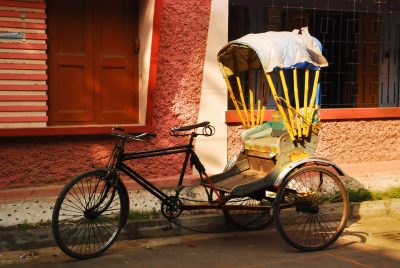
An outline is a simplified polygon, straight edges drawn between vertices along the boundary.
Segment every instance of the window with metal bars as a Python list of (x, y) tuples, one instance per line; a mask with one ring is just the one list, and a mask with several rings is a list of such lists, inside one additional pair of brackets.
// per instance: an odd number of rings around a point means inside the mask
[[(329, 67), (324, 69), (321, 73), (320, 81), (321, 87), (321, 108), (378, 107), (399, 107), (400, 93), (399, 81), (400, 77), (400, 0), (329, 0), (325, 1), (311, 0), (229, 0), (229, 40), (234, 40), (248, 33), (256, 33), (270, 31), (290, 31), (307, 26), (311, 35), (320, 40), (323, 46), (323, 53), (329, 63)], [(231, 102), (228, 109), (233, 109)], [(273, 101), (266, 102), (273, 105)]]

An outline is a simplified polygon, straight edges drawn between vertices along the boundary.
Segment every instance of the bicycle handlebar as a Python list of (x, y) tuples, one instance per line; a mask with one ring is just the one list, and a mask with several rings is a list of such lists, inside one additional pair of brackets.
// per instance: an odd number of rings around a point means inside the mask
[[(152, 133), (142, 133), (138, 135), (131, 135), (124, 132), (126, 131), (122, 128), (116, 127), (114, 127), (113, 126), (111, 135), (115, 136), (120, 138), (133, 140), (136, 141), (149, 141), (149, 138), (153, 138), (157, 136), (156, 134)], [(119, 133), (115, 131), (123, 132), (121, 133)]]
[(174, 127), (170, 130), (174, 132), (179, 131), (187, 131), (202, 127), (205, 127), (209, 125), (210, 123), (209, 121), (205, 121), (197, 124), (190, 125), (179, 127)]
[[(210, 136), (214, 135), (215, 131), (215, 129), (212, 125), (211, 126), (209, 121), (205, 121), (203, 122), (197, 124), (189, 125), (188, 125), (180, 127), (173, 127), (170, 132), (170, 135), (175, 136), (185, 136), (192, 135), (197, 136), (199, 135)], [(125, 129), (118, 127), (114, 127), (113, 126), (111, 135), (121, 138), (126, 139), (137, 141), (147, 141), (147, 142), (152, 138), (156, 137), (157, 135), (153, 133), (143, 133), (136, 135), (132, 135), (125, 133)], [(177, 132), (194, 130), (202, 127), (203, 129), (201, 134), (195, 133), (196, 132), (191, 133), (187, 134), (189, 133), (180, 134)]]

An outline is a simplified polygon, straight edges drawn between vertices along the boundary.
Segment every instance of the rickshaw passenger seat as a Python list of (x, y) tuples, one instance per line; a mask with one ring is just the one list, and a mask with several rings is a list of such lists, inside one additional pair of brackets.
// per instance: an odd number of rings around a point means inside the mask
[(241, 137), (245, 149), (271, 153), (279, 153), (280, 138), (283, 134), (287, 133), (284, 123), (279, 111), (275, 110), (272, 116), (272, 120), (260, 125), (253, 127), (242, 132)]
[(274, 137), (279, 137), (287, 133), (287, 129), (285, 127), (284, 121), (280, 112), (277, 108), (273, 113), (272, 116), (272, 120), (270, 121), (272, 126), (272, 131), (271, 135)]

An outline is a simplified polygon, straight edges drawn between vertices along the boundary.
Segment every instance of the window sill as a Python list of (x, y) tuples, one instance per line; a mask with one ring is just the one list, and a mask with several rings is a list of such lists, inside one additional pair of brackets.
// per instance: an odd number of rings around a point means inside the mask
[[(96, 135), (107, 134), (111, 133), (111, 130), (114, 125), (91, 125), (89, 126), (76, 125), (72, 126), (55, 126), (39, 128), (6, 128), (0, 129), (0, 137), (40, 136), (52, 136), (75, 135)], [(154, 132), (154, 126), (140, 125), (118, 125), (118, 127), (124, 128), (126, 132), (130, 133), (149, 132)]]
[[(321, 109), (320, 113), (320, 117), (321, 121), (340, 120), (359, 120), (382, 119), (389, 119), (400, 118), (400, 107), (392, 107), (390, 108), (347, 108), (325, 109)], [(235, 110), (230, 110), (225, 112), (225, 122), (228, 124), (233, 124), (240, 123), (239, 116)], [(264, 121), (268, 121), (271, 120), (273, 110), (266, 110), (264, 116)], [(257, 114), (257, 111), (254, 112)]]

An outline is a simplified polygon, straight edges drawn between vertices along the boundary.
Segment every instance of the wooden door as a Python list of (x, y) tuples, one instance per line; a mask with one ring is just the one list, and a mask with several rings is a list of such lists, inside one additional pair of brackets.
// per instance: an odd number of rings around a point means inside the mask
[(70, 1), (62, 0), (50, 0), (48, 4), (49, 24), (49, 110), (50, 122), (55, 125), (66, 124), (105, 124), (138, 123), (138, 117), (138, 55), (135, 50), (134, 43), (138, 39), (137, 20), (137, 1), (131, 0), (76, 0)]

